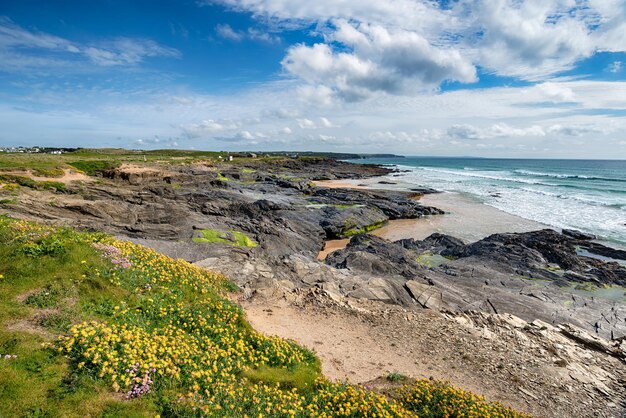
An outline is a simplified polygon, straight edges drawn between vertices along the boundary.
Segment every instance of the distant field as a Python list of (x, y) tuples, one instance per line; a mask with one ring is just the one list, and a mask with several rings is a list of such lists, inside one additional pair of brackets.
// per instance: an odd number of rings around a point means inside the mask
[(141, 164), (146, 163), (154, 164), (158, 163), (167, 164), (171, 163), (186, 164), (198, 161), (217, 161), (227, 162), (228, 155), (233, 155), (235, 164), (253, 160), (257, 161), (292, 158), (296, 157), (304, 159), (326, 158), (331, 159), (355, 159), (377, 157), (382, 158), (393, 157), (393, 155), (380, 154), (376, 155), (314, 152), (275, 152), (259, 154), (259, 158), (252, 158), (252, 153), (245, 152), (233, 153), (210, 151), (178, 150), (151, 150), (145, 151), (108, 148), (100, 149), (83, 149), (58, 155), (38, 153), (0, 153), (0, 171), (23, 170), (39, 170), (38, 175), (54, 177), (53, 173), (61, 170), (73, 168), (89, 174), (94, 171), (118, 166), (125, 163)]
[(164, 150), (142, 151), (132, 151), (120, 149), (85, 149), (68, 153), (60, 155), (44, 154), (9, 153), (0, 154), (0, 170), (25, 170), (30, 169), (39, 170), (43, 173), (72, 168), (87, 172), (97, 169), (112, 167), (125, 163), (169, 163), (173, 162), (182, 163), (187, 163), (200, 160), (219, 160), (219, 156), (226, 157), (226, 153), (203, 151)]

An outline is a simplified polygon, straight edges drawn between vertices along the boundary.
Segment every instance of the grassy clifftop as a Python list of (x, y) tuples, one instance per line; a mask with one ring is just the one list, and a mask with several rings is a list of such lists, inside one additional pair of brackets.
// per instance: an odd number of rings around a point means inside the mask
[(228, 293), (237, 290), (225, 277), (208, 272), (181, 260), (173, 260), (149, 249), (97, 233), (86, 233), (0, 217), (0, 412), (0, 417), (68, 417), (72, 416), (137, 417), (264, 417), (412, 417), (521, 417), (513, 411), (440, 383), (420, 380), (383, 395), (359, 387), (329, 382), (321, 376), (319, 362), (314, 353), (292, 342), (259, 334), (250, 327), (241, 308), (229, 300)]

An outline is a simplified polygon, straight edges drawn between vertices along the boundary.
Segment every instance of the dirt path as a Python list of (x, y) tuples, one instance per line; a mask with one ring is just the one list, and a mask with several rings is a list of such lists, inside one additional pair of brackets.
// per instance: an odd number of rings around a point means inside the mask
[[(417, 378), (432, 378), (450, 381), (456, 386), (482, 395), (538, 417), (603, 417), (620, 416), (605, 407), (611, 401), (605, 396), (571, 379), (566, 369), (555, 367), (552, 357), (541, 358), (536, 350), (508, 338), (494, 338), (494, 334), (488, 331), (478, 332), (430, 310), (407, 311), (403, 308), (361, 304), (357, 311), (335, 306), (291, 306), (285, 301), (272, 303), (265, 302), (247, 302), (243, 305), (254, 328), (264, 333), (290, 339), (315, 351), (321, 360), (324, 374), (331, 379), (361, 383), (395, 372)], [(623, 367), (623, 363), (603, 356), (598, 361), (610, 368)]]

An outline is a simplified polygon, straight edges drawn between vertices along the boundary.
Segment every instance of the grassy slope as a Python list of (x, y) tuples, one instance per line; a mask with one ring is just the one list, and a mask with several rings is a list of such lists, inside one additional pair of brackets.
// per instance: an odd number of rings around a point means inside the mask
[(205, 416), (228, 417), (261, 416), (374, 416), (471, 417), (493, 416), (516, 417), (520, 415), (443, 384), (419, 381), (391, 394), (395, 400), (355, 387), (327, 382), (320, 377), (319, 362), (313, 353), (290, 342), (257, 334), (247, 323), (241, 309), (226, 297), (234, 286), (223, 277), (198, 268), (181, 260), (173, 260), (145, 248), (100, 234), (86, 233), (0, 218), (0, 354), (10, 357), (0, 359), (0, 417), (85, 416)]

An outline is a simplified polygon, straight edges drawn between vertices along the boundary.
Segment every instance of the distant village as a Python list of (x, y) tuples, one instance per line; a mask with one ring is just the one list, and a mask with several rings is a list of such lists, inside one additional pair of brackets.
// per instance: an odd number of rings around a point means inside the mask
[(23, 147), (0, 147), (0, 153), (14, 153), (37, 154), (49, 154), (58, 155), (63, 154), (69, 152), (76, 151), (77, 148), (67, 148), (45, 147)]

